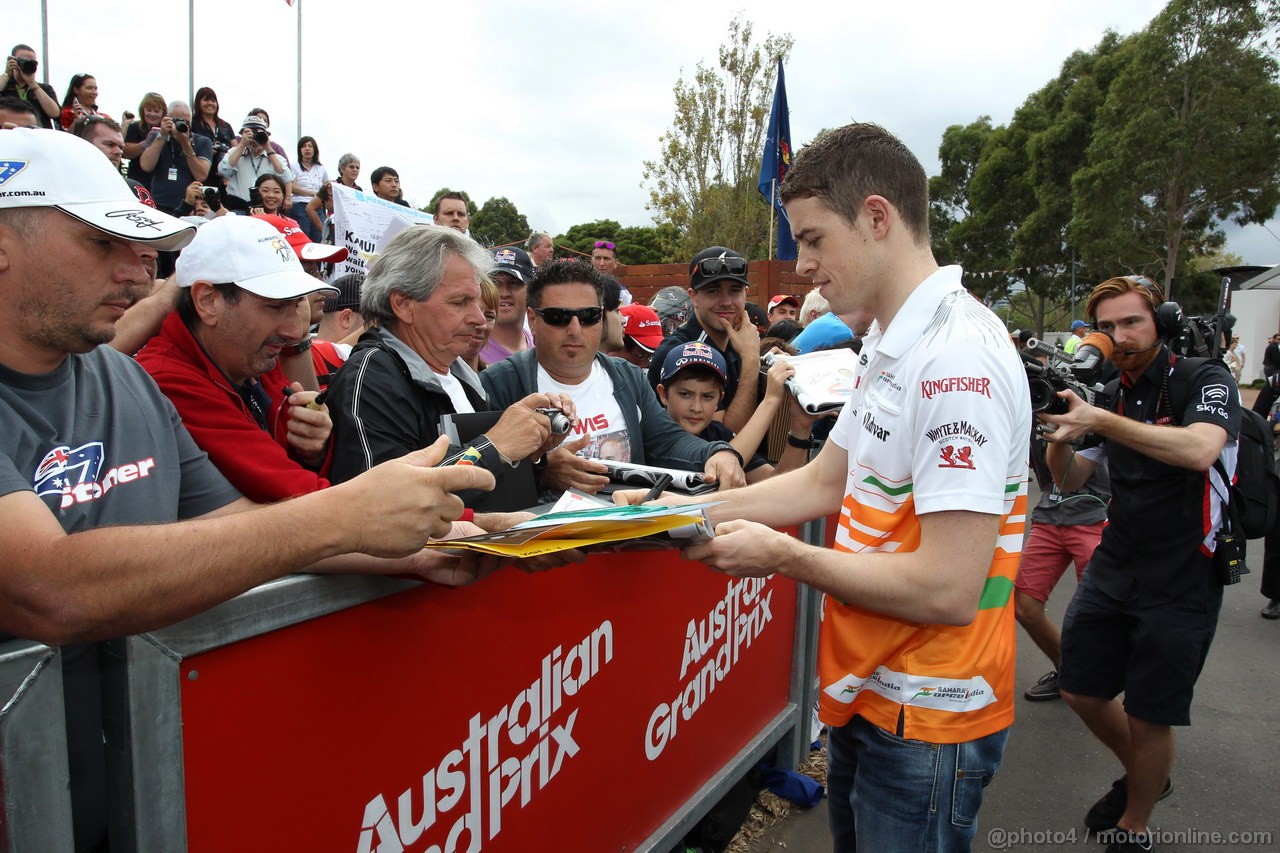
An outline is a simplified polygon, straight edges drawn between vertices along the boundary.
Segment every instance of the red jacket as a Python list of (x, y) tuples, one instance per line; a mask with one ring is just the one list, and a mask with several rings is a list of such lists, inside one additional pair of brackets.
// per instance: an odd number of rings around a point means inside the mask
[[(271, 401), (267, 416), (270, 434), (261, 428), (250, 410), (222, 371), (213, 363), (175, 311), (166, 318), (159, 333), (151, 339), (136, 359), (149, 373), (176, 408), (189, 432), (215, 465), (242, 494), (256, 502), (271, 503), (328, 487), (330, 481), (296, 461), (287, 448), (288, 407), (283, 405), (283, 390), (289, 383), (279, 365), (258, 378)], [(321, 472), (327, 474), (328, 460)]]

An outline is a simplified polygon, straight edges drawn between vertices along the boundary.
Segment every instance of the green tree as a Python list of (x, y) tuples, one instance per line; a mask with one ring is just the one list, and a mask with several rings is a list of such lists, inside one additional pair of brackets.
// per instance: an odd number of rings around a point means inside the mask
[(557, 249), (565, 248), (573, 251), (561, 253), (565, 256), (589, 256), (597, 241), (602, 240), (615, 243), (615, 253), (620, 263), (624, 265), (656, 264), (677, 262), (683, 259), (677, 249), (680, 236), (673, 226), (666, 224), (654, 226), (623, 227), (616, 221), (607, 219), (575, 225), (554, 239)]
[[(554, 241), (558, 249), (563, 248), (569, 249), (573, 252), (564, 254), (571, 257), (589, 256), (596, 241), (601, 240), (617, 243), (622, 227), (617, 221), (605, 219), (576, 225), (568, 229), (565, 233), (555, 237)], [(620, 256), (619, 261), (625, 262)]]
[(506, 197), (490, 198), (472, 217), (470, 228), (471, 236), (482, 245), (489, 247), (524, 241), (531, 233), (528, 221)]
[(716, 69), (699, 62), (690, 82), (681, 75), (674, 88), (675, 114), (671, 127), (660, 137), (660, 157), (644, 163), (643, 179), (650, 192), (649, 205), (659, 225), (668, 224), (682, 235), (678, 254), (684, 258), (711, 244), (728, 245), (751, 257), (762, 256), (767, 245), (768, 207), (755, 188), (770, 105), (776, 64), (789, 55), (794, 40), (788, 35), (768, 35), (762, 44), (752, 44), (753, 27), (740, 13), (730, 22), (725, 43), (720, 46)]
[(1228, 220), (1243, 224), (1268, 220), (1280, 203), (1280, 90), (1273, 42), (1278, 20), (1275, 0), (1173, 0), (1127, 48), (1128, 60), (1108, 91), (1087, 150), (1087, 165), (1074, 176), (1072, 237), (1093, 269), (1144, 272), (1169, 286), (1189, 259), (1218, 250), (1226, 239), (1219, 225)]
[[(430, 215), (434, 215), (435, 208), (438, 201), (443, 195), (456, 191), (448, 187), (442, 187), (435, 192), (427, 205), (419, 210)], [(476, 205), (465, 191), (457, 190), (462, 196), (466, 203), (469, 216), (473, 221), (478, 212)]]

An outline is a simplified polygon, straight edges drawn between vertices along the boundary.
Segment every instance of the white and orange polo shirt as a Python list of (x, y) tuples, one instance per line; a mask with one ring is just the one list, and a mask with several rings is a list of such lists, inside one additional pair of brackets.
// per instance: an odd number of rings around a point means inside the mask
[(831, 439), (848, 453), (848, 475), (835, 538), (836, 549), (852, 553), (912, 551), (920, 545), (919, 516), (931, 512), (961, 510), (1001, 516), (999, 536), (974, 622), (963, 627), (907, 622), (826, 598), (819, 648), (820, 717), (830, 725), (844, 725), (856, 714), (887, 731), (931, 743), (956, 743), (976, 739), (1008, 727), (1013, 721), (1015, 630), (1012, 594), (1026, 524), (1027, 444), (1032, 415), (1024, 369), (1002, 322), (962, 287), (959, 266), (941, 267), (914, 290), (885, 331), (874, 325), (864, 340), (855, 390), (832, 431)]

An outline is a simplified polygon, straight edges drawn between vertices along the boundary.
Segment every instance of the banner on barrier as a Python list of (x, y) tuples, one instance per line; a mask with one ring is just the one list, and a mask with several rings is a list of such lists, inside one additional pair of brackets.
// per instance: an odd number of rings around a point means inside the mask
[(476, 586), (457, 590), (423, 587), (201, 654), (183, 661), (180, 678), (188, 843), (191, 852), (234, 849), (319, 849), (371, 853), (453, 853), (486, 851), (635, 849), (788, 705), (796, 589), (787, 579), (732, 579), (680, 559), (678, 552), (595, 556), (582, 566), (533, 575), (506, 570)]

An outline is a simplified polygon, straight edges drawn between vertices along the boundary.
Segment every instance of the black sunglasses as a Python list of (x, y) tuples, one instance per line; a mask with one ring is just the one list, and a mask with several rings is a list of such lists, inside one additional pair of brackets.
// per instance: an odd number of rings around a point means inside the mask
[(582, 326), (592, 326), (597, 324), (601, 321), (603, 314), (603, 308), (598, 306), (586, 307), (588, 308), (574, 309), (559, 308), (531, 309), (547, 324), (554, 327), (567, 327), (575, 317)]
[(703, 275), (708, 276), (717, 275), (723, 273), (740, 276), (747, 272), (747, 261), (742, 257), (720, 257), (708, 258), (699, 262), (699, 269)]

